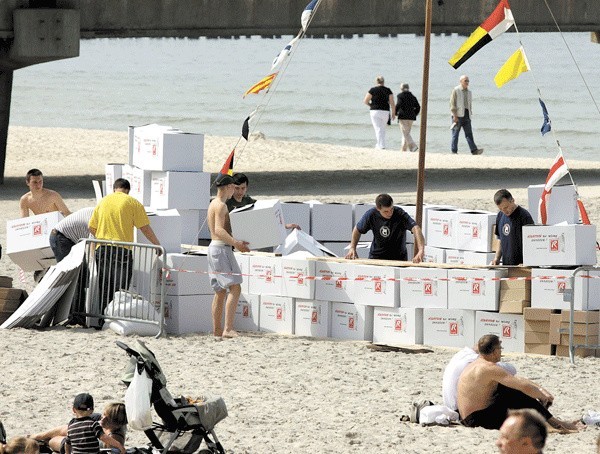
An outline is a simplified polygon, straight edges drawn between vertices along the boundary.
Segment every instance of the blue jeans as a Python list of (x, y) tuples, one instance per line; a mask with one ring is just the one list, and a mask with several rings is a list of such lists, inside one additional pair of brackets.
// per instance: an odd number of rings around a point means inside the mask
[(465, 136), (471, 152), (472, 152), (478, 149), (474, 141), (473, 136), (469, 111), (465, 109), (465, 113), (464, 117), (458, 117), (458, 120), (456, 124), (452, 129), (451, 151), (454, 153), (458, 153), (458, 143), (459, 133), (462, 127), (464, 128)]
[(53, 230), (50, 236), (49, 240), (52, 251), (53, 250), (57, 263), (63, 260), (70, 252), (75, 243), (65, 236), (59, 231)]

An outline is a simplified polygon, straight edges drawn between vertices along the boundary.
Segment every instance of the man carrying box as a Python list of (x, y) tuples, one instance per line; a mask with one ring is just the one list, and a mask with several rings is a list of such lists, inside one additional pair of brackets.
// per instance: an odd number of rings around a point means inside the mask
[(38, 169), (30, 169), (26, 175), (26, 183), (30, 191), (22, 196), (19, 203), (21, 217), (29, 217), (29, 210), (35, 215), (57, 211), (61, 212), (65, 217), (71, 214), (59, 193), (55, 191), (47, 189), (43, 187), (43, 173)]
[[(236, 337), (237, 333), (233, 329), (234, 318), (241, 291), (242, 276), (241, 271), (233, 254), (233, 247), (242, 252), (249, 252), (248, 242), (233, 238), (228, 209), (226, 203), (234, 194), (235, 186), (234, 179), (226, 174), (221, 174), (216, 178), (217, 195), (211, 202), (207, 212), (208, 225), (211, 236), (211, 242), (208, 249), (208, 268), (211, 286), (215, 292), (212, 305), (213, 329), (214, 336), (229, 338)], [(225, 326), (223, 330), (221, 323), (224, 303), (225, 303)]]
[(367, 211), (353, 229), (351, 243), (345, 259), (357, 259), (356, 248), (362, 234), (372, 230), (374, 237), (369, 254), (369, 259), (393, 260), (408, 261), (406, 243), (406, 230), (413, 232), (415, 240), (416, 253), (412, 259), (413, 263), (420, 263), (423, 258), (425, 241), (421, 229), (411, 217), (402, 208), (394, 206), (392, 197), (387, 194), (379, 194), (375, 201), (376, 206)]
[(500, 241), (500, 247), (490, 265), (498, 265), (502, 261), (502, 265), (521, 265), (523, 262), (523, 252), (522, 229), (523, 225), (531, 225), (535, 223), (527, 210), (516, 204), (510, 192), (506, 189), (501, 189), (496, 192), (494, 196), (494, 201), (500, 211), (497, 216), (496, 221), (495, 233)]

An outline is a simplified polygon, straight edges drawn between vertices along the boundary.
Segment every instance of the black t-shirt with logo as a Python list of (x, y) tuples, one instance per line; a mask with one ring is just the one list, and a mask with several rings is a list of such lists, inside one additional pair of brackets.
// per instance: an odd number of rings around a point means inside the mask
[(500, 240), (502, 252), (502, 265), (519, 265), (523, 263), (523, 255), (522, 226), (527, 225), (535, 224), (529, 212), (520, 206), (517, 207), (510, 216), (506, 216), (503, 212), (499, 212), (497, 216), (495, 233)]
[(370, 259), (397, 260), (407, 261), (406, 236), (406, 231), (410, 230), (418, 224), (401, 208), (395, 206), (393, 213), (390, 219), (384, 219), (376, 208), (372, 208), (367, 211), (356, 225), (358, 231), (363, 235), (372, 229), (374, 236), (369, 255)]

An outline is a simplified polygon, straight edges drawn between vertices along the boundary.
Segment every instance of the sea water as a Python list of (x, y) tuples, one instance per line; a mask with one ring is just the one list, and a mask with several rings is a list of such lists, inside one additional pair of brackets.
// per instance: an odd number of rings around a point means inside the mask
[[(422, 102), (423, 47), (425, 38), (412, 35), (382, 37), (370, 35), (348, 39), (303, 39), (268, 94), (242, 96), (247, 89), (269, 73), (273, 59), (292, 37), (224, 39), (98, 39), (81, 41), (80, 57), (32, 66), (15, 72), (12, 98), (11, 125), (119, 130), (126, 131), (127, 126), (157, 123), (211, 135), (239, 136), (244, 119), (258, 106), (262, 106), (251, 124), (252, 132), (261, 131), (267, 138), (366, 147), (375, 146), (375, 139), (364, 97), (377, 75), (384, 75), (387, 86), (397, 95), (401, 82), (409, 83), (411, 91)], [(558, 150), (557, 139), (568, 159), (596, 160), (600, 158), (600, 115), (580, 75), (580, 70), (596, 101), (600, 104), (600, 44), (591, 43), (589, 33), (564, 34), (569, 50), (558, 33), (527, 33), (520, 36), (533, 70), (499, 88), (495, 86), (493, 79), (497, 71), (520, 44), (518, 34), (506, 33), (483, 48), (456, 71), (446, 62), (466, 39), (462, 36), (432, 36), (431, 46), (427, 141), (427, 152), (450, 153), (450, 130), (449, 95), (462, 73), (469, 75), (473, 94), (473, 125), (475, 141), (486, 155), (554, 157)], [(542, 116), (536, 83), (548, 108), (555, 134), (541, 135)], [(400, 149), (401, 133), (396, 122), (387, 129), (389, 149)], [(458, 153), (469, 153), (461, 132)], [(419, 141), (419, 118), (413, 128), (413, 137)]]

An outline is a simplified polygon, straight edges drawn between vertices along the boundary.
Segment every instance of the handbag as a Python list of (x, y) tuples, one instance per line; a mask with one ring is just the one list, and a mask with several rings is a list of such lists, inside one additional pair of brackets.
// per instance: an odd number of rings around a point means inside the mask
[(152, 382), (144, 368), (137, 365), (131, 382), (125, 394), (125, 402), (127, 418), (129, 426), (135, 430), (144, 430), (152, 426), (151, 404), (150, 399), (152, 388)]

